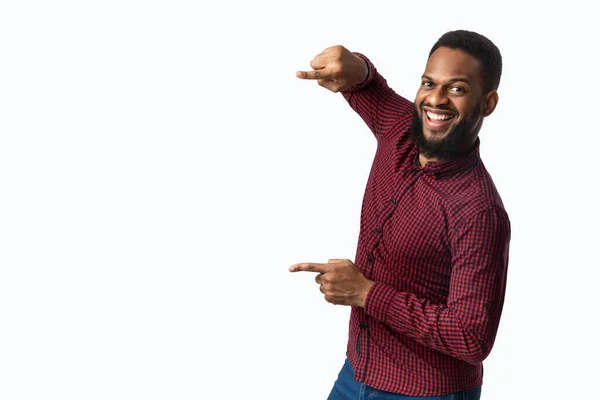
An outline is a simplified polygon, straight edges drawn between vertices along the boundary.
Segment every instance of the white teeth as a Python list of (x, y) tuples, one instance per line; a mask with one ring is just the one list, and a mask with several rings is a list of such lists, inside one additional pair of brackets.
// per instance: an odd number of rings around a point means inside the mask
[(453, 117), (452, 115), (442, 114), (436, 114), (431, 112), (427, 112), (427, 115), (430, 119), (439, 121), (451, 119)]

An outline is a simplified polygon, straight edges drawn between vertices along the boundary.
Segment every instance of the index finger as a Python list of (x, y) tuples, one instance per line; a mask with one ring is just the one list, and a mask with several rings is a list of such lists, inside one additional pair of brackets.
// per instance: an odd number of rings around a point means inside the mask
[(289, 271), (292, 272), (304, 271), (313, 272), (324, 273), (328, 271), (328, 264), (314, 263), (298, 263), (300, 264), (295, 264), (289, 267)]
[(325, 79), (329, 79), (333, 78), (332, 72), (324, 68), (323, 69), (319, 69), (312, 71), (298, 71), (296, 72), (296, 76), (301, 79), (309, 79), (314, 80)]

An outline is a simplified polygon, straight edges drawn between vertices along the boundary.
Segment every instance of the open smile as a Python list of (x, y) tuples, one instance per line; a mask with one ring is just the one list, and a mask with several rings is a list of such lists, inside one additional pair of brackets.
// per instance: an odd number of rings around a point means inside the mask
[(445, 112), (424, 110), (425, 122), (428, 128), (435, 129), (441, 129), (451, 124), (454, 119), (456, 118), (456, 114)]

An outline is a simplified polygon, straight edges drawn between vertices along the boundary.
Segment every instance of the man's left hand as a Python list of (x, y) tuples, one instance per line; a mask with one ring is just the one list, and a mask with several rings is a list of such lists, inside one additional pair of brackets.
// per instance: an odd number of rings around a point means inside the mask
[(290, 272), (306, 271), (319, 273), (314, 279), (320, 286), (320, 291), (324, 294), (325, 300), (332, 304), (364, 307), (366, 297), (371, 287), (374, 283), (366, 278), (351, 260), (345, 259), (330, 259), (327, 264), (317, 263), (301, 263), (290, 266)]

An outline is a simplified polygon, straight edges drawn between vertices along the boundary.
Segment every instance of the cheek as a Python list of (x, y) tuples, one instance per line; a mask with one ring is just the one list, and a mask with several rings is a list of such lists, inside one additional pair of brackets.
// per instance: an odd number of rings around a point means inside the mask
[(461, 118), (468, 115), (478, 112), (478, 106), (477, 102), (470, 99), (463, 98), (453, 100), (453, 104), (456, 110), (460, 112)]
[(426, 97), (427, 96), (421, 96), (417, 95), (414, 101), (415, 106), (417, 111), (420, 116), (422, 112), (421, 106), (422, 107), (423, 104)]
[(423, 102), (426, 97), (427, 96), (420, 91), (418, 91), (414, 101), (415, 104), (419, 110)]

